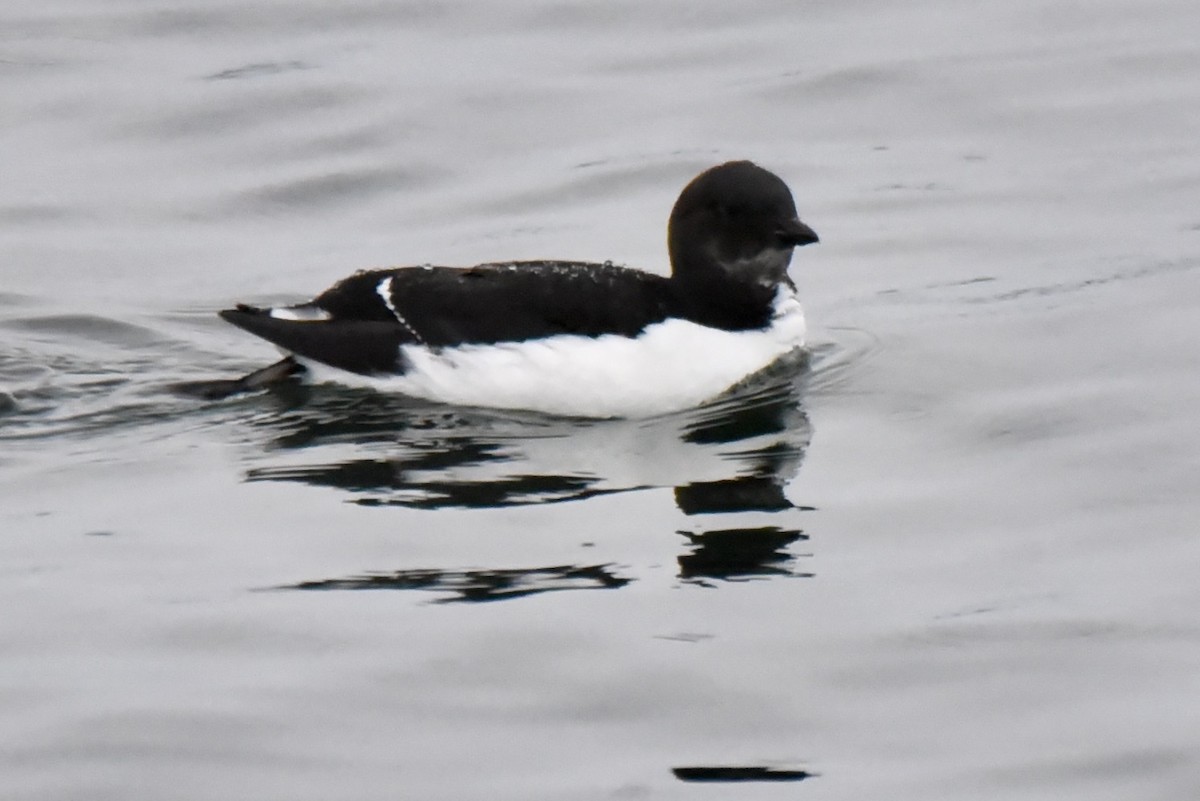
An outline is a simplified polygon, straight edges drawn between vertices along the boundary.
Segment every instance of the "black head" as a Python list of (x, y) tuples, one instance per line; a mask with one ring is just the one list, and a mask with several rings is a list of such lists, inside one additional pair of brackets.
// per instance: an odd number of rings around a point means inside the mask
[(781, 283), (788, 282), (787, 269), (795, 247), (817, 242), (818, 234), (798, 219), (794, 201), (786, 184), (774, 174), (748, 161), (733, 161), (711, 168), (694, 178), (682, 191), (672, 211), (668, 228), (668, 242), (674, 278), (682, 280), (713, 280), (773, 290)]

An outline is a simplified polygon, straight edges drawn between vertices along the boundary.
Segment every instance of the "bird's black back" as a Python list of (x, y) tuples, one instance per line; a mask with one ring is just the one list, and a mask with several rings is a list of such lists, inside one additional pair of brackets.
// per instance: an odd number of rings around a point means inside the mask
[[(315, 298), (313, 304), (331, 313), (333, 320), (346, 319), (398, 322), (411, 336), (412, 341), (434, 347), (526, 340), (559, 334), (598, 336), (608, 334), (635, 336), (647, 326), (665, 319), (675, 307), (668, 278), (609, 264), (538, 261), (479, 265), (471, 268), (423, 267), (368, 271), (351, 276)], [(388, 307), (380, 293), (380, 285), (387, 279)]]

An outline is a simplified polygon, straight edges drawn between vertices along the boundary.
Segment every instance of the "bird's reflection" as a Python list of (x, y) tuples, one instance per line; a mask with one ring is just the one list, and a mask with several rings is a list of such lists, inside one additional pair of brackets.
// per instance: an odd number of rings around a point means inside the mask
[[(282, 407), (261, 412), (252, 421), (268, 432), (268, 447), (254, 458), (246, 480), (295, 482), (340, 490), (355, 504), (432, 510), (448, 508), (482, 509), (574, 501), (646, 488), (672, 487), (676, 507), (690, 522), (678, 560), (679, 580), (703, 584), (762, 577), (809, 575), (795, 569), (792, 547), (808, 538), (794, 524), (794, 515), (803, 510), (787, 499), (784, 489), (797, 473), (812, 432), (801, 405), (806, 363), (798, 360), (778, 365), (699, 410), (647, 420), (568, 420), (537, 415), (435, 407), (400, 398), (319, 387), (275, 398)], [(553, 590), (620, 587), (629, 582), (611, 566), (540, 566), (523, 570), (408, 570), (375, 572), (355, 577), (312, 580), (289, 586), (294, 589), (435, 589), (455, 600), (497, 600)]]
[(569, 566), (571, 565), (527, 569), (455, 570), (418, 569), (394, 571), (389, 573), (372, 573), (344, 578), (307, 581), (275, 588), (305, 590), (366, 590), (389, 589), (436, 591), (442, 595), (435, 602), (443, 603), (460, 601), (483, 602), (509, 599), (549, 592), (577, 589), (615, 589), (627, 585), (631, 579), (618, 575), (612, 565)]
[(678, 557), (679, 575), (682, 579), (704, 583), (709, 579), (730, 580), (777, 575), (808, 576), (812, 574), (794, 572), (790, 565), (794, 559), (787, 546), (808, 538), (798, 529), (786, 529), (773, 526), (705, 530), (697, 532), (680, 531), (693, 548)]

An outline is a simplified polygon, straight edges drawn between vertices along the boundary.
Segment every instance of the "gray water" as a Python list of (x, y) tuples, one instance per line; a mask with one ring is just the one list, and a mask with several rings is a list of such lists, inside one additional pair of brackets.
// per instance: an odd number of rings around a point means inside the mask
[[(0, 793), (4, 799), (344, 799), (861, 798), (1186, 799), (1200, 789), (1200, 500), (1200, 7), (1191, 0), (1009, 3), (485, 3), (47, 2), (6, 2), (0, 13)], [(701, 411), (648, 421), (576, 422), (457, 409), (328, 388), (207, 403), (174, 392), (177, 382), (238, 375), (275, 358), (273, 350), (214, 317), (231, 303), (302, 299), (361, 267), (548, 257), (614, 261), (665, 272), (664, 220), (680, 187), (703, 167), (749, 157), (784, 177), (822, 241), (792, 263), (814, 333), (811, 363)]]

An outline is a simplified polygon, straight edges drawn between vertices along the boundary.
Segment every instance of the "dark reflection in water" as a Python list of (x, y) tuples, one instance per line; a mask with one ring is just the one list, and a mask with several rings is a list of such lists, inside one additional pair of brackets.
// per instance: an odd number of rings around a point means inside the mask
[[(594, 488), (594, 478), (585, 476), (517, 475), (498, 477), (489, 481), (440, 480), (422, 475), (436, 469), (421, 463), (425, 460), (419, 455), (411, 461), (380, 459), (349, 460), (329, 465), (253, 469), (246, 474), (249, 481), (276, 480), (295, 481), (338, 488), (364, 494), (353, 499), (355, 503), (367, 506), (395, 505), (429, 509), (452, 507), (485, 508), (540, 502), (583, 499), (613, 491)], [(475, 466), (491, 459), (502, 461), (503, 456), (490, 456), (481, 443), (463, 443), (463, 448), (443, 451), (439, 455), (460, 457), (459, 466)], [(383, 487), (390, 491), (386, 495), (377, 494)]]
[(784, 495), (782, 483), (776, 480), (779, 476), (764, 476), (752, 475), (737, 478), (683, 485), (675, 488), (675, 501), (680, 510), (688, 515), (725, 512), (752, 511), (780, 511), (796, 507)]
[(777, 575), (786, 575), (811, 577), (811, 573), (795, 573), (789, 567), (794, 558), (786, 547), (797, 541), (808, 539), (799, 529), (783, 529), (773, 526), (751, 528), (717, 529), (694, 533), (681, 531), (693, 547), (691, 551), (678, 557), (680, 578), (702, 583), (706, 579), (734, 580)]
[(344, 490), (358, 503), (433, 508), (488, 508), (582, 499), (601, 494), (653, 487), (675, 486), (680, 508), (689, 514), (711, 511), (779, 510), (793, 508), (781, 491), (797, 470), (811, 432), (799, 402), (800, 365), (792, 365), (699, 410), (647, 420), (573, 420), (523, 413), (452, 409), (382, 395), (325, 388), (289, 390), (289, 395), (276, 397), (284, 408), (266, 411), (252, 421), (271, 435), (260, 465), (247, 470), (248, 481), (289, 481)]
[(819, 775), (805, 770), (772, 768), (763, 766), (691, 766), (673, 768), (672, 772), (679, 780), (687, 782), (765, 782), (799, 781)]
[[(812, 432), (800, 403), (807, 365), (797, 361), (783, 364), (698, 410), (646, 420), (575, 420), (531, 414), (448, 408), (382, 395), (328, 388), (294, 389), (273, 396), (277, 408), (261, 410), (250, 422), (268, 435), (265, 449), (254, 456), (245, 480), (294, 482), (341, 491), (352, 504), (426, 509), (484, 509), (574, 501), (649, 488), (672, 488), (676, 507), (695, 524), (681, 533), (687, 541), (677, 560), (680, 580), (697, 584), (810, 574), (795, 572), (793, 545), (808, 538), (788, 519), (763, 520), (763, 515), (795, 515), (804, 510), (787, 499), (784, 489), (797, 472)], [(613, 588), (629, 583), (608, 567), (573, 565), (514, 570), (381, 570), (354, 577), (319, 579), (288, 586), (292, 589), (419, 589), (449, 592), (452, 600), (497, 600), (562, 589)]]
[(346, 578), (308, 581), (274, 588), (304, 590), (421, 590), (449, 593), (434, 602), (482, 602), (518, 598), (549, 592), (583, 589), (615, 589), (628, 584), (631, 579), (617, 575), (612, 565), (560, 566), (526, 569), (466, 570), (459, 571), (426, 569), (403, 570), (390, 573), (375, 573)]

